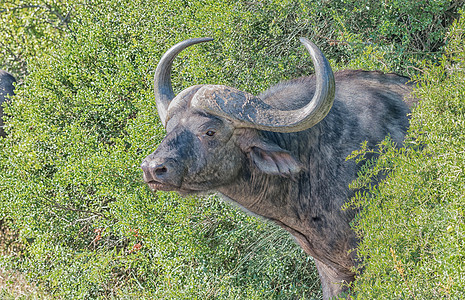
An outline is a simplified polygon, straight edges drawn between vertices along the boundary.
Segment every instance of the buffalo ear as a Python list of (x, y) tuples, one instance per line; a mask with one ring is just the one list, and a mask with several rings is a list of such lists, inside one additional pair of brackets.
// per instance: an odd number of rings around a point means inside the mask
[(275, 147), (280, 149), (276, 150), (265, 149), (258, 147), (252, 147), (250, 153), (250, 157), (256, 167), (265, 173), (275, 175), (281, 175), (287, 177), (293, 176), (301, 171), (301, 166), (299, 162), (293, 157), (291, 153), (277, 146)]
[(297, 161), (291, 153), (275, 144), (264, 140), (260, 137), (254, 134), (253, 136), (248, 136), (247, 138), (243, 138), (239, 141), (239, 145), (244, 152), (249, 156), (255, 167), (267, 174), (274, 175), (279, 175), (287, 177), (291, 177), (297, 174), (301, 171), (302, 167), (301, 163)]

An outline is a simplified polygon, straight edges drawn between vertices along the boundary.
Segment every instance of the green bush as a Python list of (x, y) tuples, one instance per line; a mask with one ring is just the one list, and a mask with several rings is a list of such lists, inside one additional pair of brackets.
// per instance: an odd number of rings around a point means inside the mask
[[(212, 14), (208, 10), (216, 7), (188, 7), (181, 1), (158, 6), (148, 6), (143, 2), (120, 3), (115, 1), (76, 8), (68, 36), (58, 43), (49, 45), (48, 51), (28, 64), (29, 75), (25, 79), (14, 102), (7, 108), (9, 137), (2, 140), (1, 167), (2, 192), (0, 205), (3, 217), (12, 220), (11, 226), (19, 231), (26, 248), (17, 256), (3, 258), (3, 264), (17, 268), (55, 297), (73, 298), (126, 297), (171, 297), (182, 298), (221, 297), (225, 298), (284, 297), (295, 294), (307, 297), (320, 293), (317, 278), (311, 261), (289, 238), (287, 234), (273, 226), (246, 216), (214, 199), (180, 198), (172, 194), (160, 193), (154, 197), (141, 180), (140, 162), (160, 141), (164, 133), (158, 121), (153, 99), (151, 74), (161, 54), (174, 43), (191, 35), (209, 35), (213, 32), (185, 33), (182, 25), (174, 33), (172, 28), (196, 14)], [(222, 53), (217, 44), (186, 51), (189, 61), (181, 56), (177, 63), (174, 83), (178, 90), (199, 80), (225, 80), (219, 76), (224, 66), (210, 62), (215, 55), (199, 55), (207, 50)], [(216, 20), (191, 20), (193, 28), (204, 28), (203, 22), (233, 22), (219, 14)]]
[[(61, 16), (71, 10), (70, 19), (63, 23), (48, 13), (44, 23), (36, 11), (23, 6), (36, 2), (11, 2), (6, 10), (0, 11), (0, 27), (9, 29), (6, 35), (0, 29), (0, 41), (12, 50), (2, 52), (4, 66), (26, 75), (12, 104), (6, 107), (8, 137), (0, 140), (0, 211), (11, 227), (19, 231), (23, 247), (0, 260), (3, 266), (18, 269), (50, 295), (67, 299), (118, 298), (306, 298), (319, 297), (319, 284), (312, 262), (280, 228), (248, 216), (212, 197), (202, 199), (194, 197), (181, 198), (173, 194), (160, 192), (154, 195), (144, 185), (139, 165), (143, 158), (154, 150), (164, 135), (164, 130), (158, 119), (152, 92), (152, 75), (158, 59), (172, 44), (191, 37), (210, 36), (216, 38), (213, 43), (198, 45), (182, 53), (175, 62), (173, 84), (176, 92), (197, 83), (227, 84), (256, 93), (281, 80), (311, 73), (311, 62), (298, 42), (298, 36), (307, 36), (321, 46), (336, 69), (346, 66), (406, 71), (405, 66), (419, 67), (423, 59), (433, 59), (442, 46), (442, 37), (457, 8), (454, 1), (427, 2), (423, 7), (407, 1), (306, 1), (142, 1), (96, 1), (80, 2), (70, 0), (56, 3)], [(432, 43), (418, 50), (416, 37), (428, 37)], [(20, 52), (22, 58), (16, 62), (13, 57)], [(405, 22), (415, 18), (421, 22)]]
[[(363, 0), (351, 1), (346, 0), (324, 1), (285, 1), (268, 0), (264, 1), (187, 1), (170, 4), (147, 1), (141, 6), (134, 5), (122, 6), (139, 11), (120, 11), (121, 17), (137, 16), (147, 24), (157, 24), (150, 32), (154, 34), (153, 38), (167, 46), (181, 37), (186, 38), (199, 34), (208, 35), (221, 39), (222, 44), (215, 47), (216, 63), (227, 61), (221, 68), (221, 73), (239, 75), (237, 84), (255, 82), (248, 87), (254, 89), (256, 84), (260, 81), (259, 90), (268, 86), (263, 77), (269, 78), (273, 82), (307, 73), (308, 60), (299, 60), (303, 50), (299, 49), (298, 37), (305, 36), (316, 42), (330, 58), (342, 68), (350, 67), (393, 71), (404, 74), (414, 74), (422, 59), (437, 60), (441, 55), (446, 29), (458, 16), (458, 9), (465, 4), (463, 0), (417, 1), (398, 0), (380, 1)], [(62, 41), (70, 31), (70, 21), (78, 25), (80, 12), (100, 3), (71, 0), (49, 1), (23, 0), (7, 0), (0, 5), (0, 68), (8, 70), (20, 77), (27, 73), (27, 61), (48, 52), (49, 46)], [(263, 60), (263, 56), (273, 56), (275, 60)], [(243, 72), (256, 69), (245, 78)], [(236, 81), (231, 77), (222, 77), (228, 81)], [(142, 11), (150, 13), (145, 16)], [(110, 1), (107, 5), (115, 5)], [(218, 50), (226, 51), (220, 54)]]
[[(446, 54), (439, 65), (426, 65), (423, 74), (418, 77), (420, 86), (416, 89), (415, 94), (421, 100), (419, 106), (413, 112), (410, 130), (405, 149), (398, 149), (388, 140), (376, 151), (382, 154), (379, 160), (370, 164), (375, 167), (362, 174), (354, 186), (358, 188), (368, 186), (372, 178), (381, 172), (391, 172), (387, 179), (377, 187), (371, 187), (370, 193), (359, 193), (352, 204), (363, 208), (354, 227), (364, 237), (358, 252), (365, 258), (363, 274), (357, 278), (354, 290), (358, 295), (357, 299), (465, 299), (465, 293), (465, 209), (465, 154), (465, 135), (463, 129), (465, 125), (465, 42), (464, 38), (465, 26), (465, 18), (462, 17), (451, 29), (447, 42)], [(362, 159), (365, 152), (354, 153)]]
[(31, 0), (2, 0), (0, 3), (0, 68), (13, 73), (16, 77), (21, 78), (27, 74), (27, 60), (31, 60), (47, 51), (48, 47), (63, 38), (65, 33), (68, 29), (68, 25), (72, 11), (72, 3), (77, 5), (77, 1)]

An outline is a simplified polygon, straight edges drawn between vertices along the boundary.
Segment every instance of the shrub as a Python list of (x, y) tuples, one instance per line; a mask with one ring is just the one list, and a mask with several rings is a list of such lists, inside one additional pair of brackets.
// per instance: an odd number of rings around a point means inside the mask
[[(366, 172), (354, 183), (354, 187), (366, 187), (378, 172), (391, 171), (387, 179), (377, 187), (371, 187), (369, 193), (360, 193), (352, 203), (361, 207), (362, 211), (354, 227), (364, 237), (358, 251), (365, 259), (363, 273), (357, 279), (354, 290), (360, 299), (371, 299), (375, 298), (392, 299), (406, 298), (411, 299), (463, 299), (465, 295), (465, 249), (463, 242), (465, 237), (464, 198), (465, 191), (464, 156), (465, 137), (463, 131), (465, 123), (465, 108), (464, 104), (465, 86), (465, 45), (464, 40), (465, 21), (463, 17), (450, 29), (446, 54), (439, 65), (426, 65), (423, 74), (418, 77), (420, 85), (414, 93), (421, 100), (419, 106), (413, 112), (410, 130), (405, 149), (398, 149), (387, 140), (378, 151), (382, 154), (379, 160), (373, 163), (374, 169)], [(363, 156), (364, 152), (357, 153)]]
[(22, 78), (27, 72), (27, 60), (31, 60), (38, 55), (47, 51), (48, 47), (62, 38), (67, 30), (72, 10), (70, 3), (75, 1), (66, 1), (11, 0), (7, 1), (2, 1), (0, 7), (0, 69), (4, 69), (13, 73), (17, 77)]
[[(206, 13), (197, 6), (190, 8), (181, 1), (152, 7), (141, 2), (121, 3), (106, 1), (77, 9), (68, 36), (58, 43), (50, 45), (48, 51), (28, 64), (29, 72), (11, 106), (7, 107), (9, 137), (2, 140), (1, 167), (2, 192), (0, 205), (3, 217), (14, 221), (9, 225), (20, 231), (26, 249), (17, 256), (3, 257), (3, 264), (17, 268), (55, 297), (73, 298), (136, 297), (158, 298), (163, 297), (187, 298), (208, 297), (284, 297), (295, 294), (303, 296), (317, 294), (319, 289), (312, 262), (282, 231), (271, 225), (252, 219), (221, 203), (216, 199), (180, 198), (173, 194), (159, 193), (156, 197), (143, 185), (139, 165), (143, 157), (152, 151), (164, 133), (156, 115), (151, 87), (151, 74), (158, 58), (174, 42), (188, 37), (183, 28), (171, 33), (169, 29), (192, 15)], [(202, 52), (219, 46), (215, 44), (185, 52), (191, 56), (183, 69), (178, 66), (184, 62), (180, 57), (174, 78), (177, 89), (221, 72), (222, 65), (212, 64)], [(193, 20), (194, 29), (202, 22)]]

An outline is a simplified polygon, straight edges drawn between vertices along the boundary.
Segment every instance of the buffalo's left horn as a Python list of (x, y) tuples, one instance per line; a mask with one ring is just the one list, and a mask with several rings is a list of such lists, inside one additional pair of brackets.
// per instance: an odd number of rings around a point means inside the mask
[(295, 110), (283, 110), (278, 107), (273, 107), (263, 101), (259, 98), (251, 94), (227, 86), (209, 85), (202, 86), (194, 96), (191, 101), (191, 106), (215, 115), (230, 119), (234, 122), (236, 127), (246, 127), (269, 131), (280, 132), (295, 132), (307, 129), (315, 125), (323, 119), (331, 109), (334, 100), (335, 92), (335, 84), (334, 75), (329, 63), (317, 46), (305, 38), (299, 39), (309, 52), (315, 68), (316, 84), (315, 92), (313, 98), (302, 108)]
[(165, 122), (168, 108), (171, 101), (175, 96), (172, 86), (170, 77), (171, 73), (172, 65), (174, 59), (181, 51), (190, 46), (199, 43), (211, 41), (214, 39), (210, 38), (194, 38), (192, 39), (186, 40), (175, 45), (166, 52), (162, 57), (156, 69), (154, 77), (154, 91), (157, 108), (160, 118), (161, 122), (166, 126)]

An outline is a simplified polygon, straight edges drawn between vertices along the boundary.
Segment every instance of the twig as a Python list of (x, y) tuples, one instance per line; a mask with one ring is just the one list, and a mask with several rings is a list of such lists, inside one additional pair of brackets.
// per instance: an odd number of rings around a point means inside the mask
[(51, 206), (58, 209), (71, 211), (83, 213), (87, 214), (91, 214), (95, 216), (104, 217), (102, 218), (108, 219), (106, 216), (98, 212), (88, 210), (84, 210), (68, 206), (64, 206), (59, 204), (55, 201), (50, 199), (47, 199), (45, 200), (52, 204)]
[(395, 254), (395, 250), (391, 247), (390, 246), (390, 251), (394, 261), (395, 265), (395, 269), (398, 271), (407, 287), (413, 299), (416, 299), (415, 295), (411, 289), (409, 284), (407, 280), (404, 275), (404, 270), (402, 266), (402, 261), (398, 260)]
[(12, 10), (12, 11), (21, 9), (38, 8), (43, 8), (44, 10), (44, 7), (39, 5), (22, 5), (24, 6), (20, 6), (11, 8), (1, 9), (0, 12), (1, 13)]

